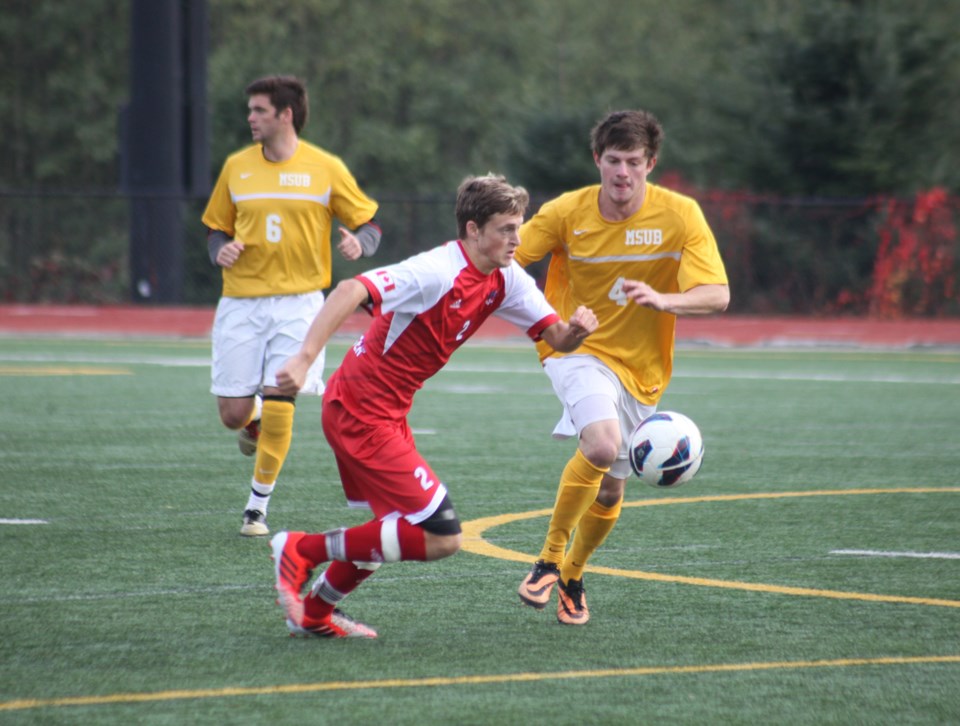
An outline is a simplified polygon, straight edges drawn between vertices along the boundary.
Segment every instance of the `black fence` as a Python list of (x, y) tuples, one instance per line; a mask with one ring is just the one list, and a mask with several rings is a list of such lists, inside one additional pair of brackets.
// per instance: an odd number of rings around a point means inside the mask
[[(960, 240), (960, 200), (938, 189), (907, 198), (831, 199), (789, 199), (721, 192), (695, 193), (715, 234), (725, 260), (732, 291), (731, 312), (749, 314), (960, 316)], [(209, 263), (201, 217), (205, 199), (175, 199), (181, 239), (151, 239), (150, 220), (136, 211), (144, 209), (127, 195), (105, 192), (0, 192), (0, 303), (100, 303), (153, 302), (150, 290), (138, 290), (131, 278), (131, 225), (135, 222), (152, 245), (180, 245), (180, 253), (163, 258), (180, 260), (181, 270), (164, 270), (167, 279), (177, 280), (174, 303), (194, 305), (213, 304), (220, 294), (219, 271)], [(376, 259), (348, 263), (334, 256), (334, 282), (375, 264), (392, 262), (455, 237), (454, 197), (377, 194), (385, 237)], [(535, 197), (531, 206), (535, 210), (544, 199)], [(542, 266), (531, 269), (538, 276)]]

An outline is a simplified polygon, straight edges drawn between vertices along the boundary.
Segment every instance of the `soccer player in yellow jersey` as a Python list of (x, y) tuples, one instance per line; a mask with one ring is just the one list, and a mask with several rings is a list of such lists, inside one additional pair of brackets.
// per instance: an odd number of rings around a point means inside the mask
[(574, 354), (561, 354), (538, 344), (541, 361), (565, 410), (553, 433), (556, 438), (578, 437), (578, 449), (564, 468), (542, 551), (517, 591), (522, 602), (538, 609), (547, 607), (554, 584), (558, 585), (558, 621), (580, 626), (589, 620), (582, 575), (589, 557), (602, 543), (617, 522), (630, 469), (626, 449), (628, 437), (638, 423), (654, 412), (671, 378), (676, 316), (714, 313), (725, 310), (730, 300), (727, 278), (716, 241), (696, 201), (647, 181), (656, 164), (663, 131), (655, 116), (639, 109), (611, 113), (597, 123), (591, 134), (593, 156), (601, 183), (566, 193), (547, 203), (521, 229), (521, 245), (515, 257), (522, 266), (550, 255), (545, 285), (546, 297), (564, 320), (580, 305), (592, 308), (601, 324)]
[[(374, 218), (379, 205), (363, 193), (342, 159), (299, 138), (309, 113), (305, 84), (291, 76), (270, 76), (255, 81), (246, 88), (249, 113), (247, 118), (255, 144), (235, 153), (226, 160), (203, 215), (211, 261), (222, 268), (223, 286), (212, 333), (213, 362), (211, 392), (217, 396), (220, 419), (226, 427), (239, 431), (239, 446), (244, 455), (256, 456), (251, 489), (243, 515), (242, 536), (269, 535), (266, 519), (268, 502), (292, 441), (295, 397), (279, 393), (275, 375), (285, 361), (298, 350), (315, 315), (324, 303), (323, 291), (331, 282), (331, 230), (333, 217), (340, 221), (338, 251), (347, 261), (374, 254), (382, 236)], [(301, 392), (322, 395), (324, 356), (319, 355)]]

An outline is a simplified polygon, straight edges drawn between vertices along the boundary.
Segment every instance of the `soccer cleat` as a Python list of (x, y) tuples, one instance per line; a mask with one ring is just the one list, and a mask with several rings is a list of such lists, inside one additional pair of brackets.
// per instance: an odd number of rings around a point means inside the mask
[(565, 586), (561, 579), (558, 583), (558, 602), (557, 619), (561, 624), (582, 625), (589, 621), (589, 613), (586, 602), (583, 579), (575, 580), (571, 579)]
[(557, 564), (540, 559), (536, 561), (531, 570), (521, 583), (518, 589), (518, 595), (523, 603), (537, 609), (544, 609), (550, 598), (553, 586), (559, 579), (560, 573)]
[(255, 419), (239, 430), (238, 435), (238, 446), (242, 454), (246, 456), (253, 456), (256, 454), (260, 432), (260, 419)]
[(240, 535), (253, 537), (260, 536), (265, 536), (269, 534), (269, 530), (266, 524), (264, 513), (258, 510), (248, 509), (243, 513), (243, 523), (240, 531)]
[(287, 618), (296, 628), (302, 625), (304, 617), (304, 607), (301, 591), (311, 575), (312, 565), (297, 551), (296, 544), (305, 536), (305, 532), (290, 532), (282, 531), (271, 538), (272, 558), (274, 563), (276, 582), (275, 586), (278, 593), (277, 604), (284, 609)]
[(358, 637), (363, 638), (376, 638), (378, 635), (376, 631), (370, 627), (353, 619), (338, 609), (334, 609), (331, 614), (324, 618), (315, 620), (304, 616), (299, 626), (292, 619), (288, 618), (286, 623), (292, 637), (348, 638)]

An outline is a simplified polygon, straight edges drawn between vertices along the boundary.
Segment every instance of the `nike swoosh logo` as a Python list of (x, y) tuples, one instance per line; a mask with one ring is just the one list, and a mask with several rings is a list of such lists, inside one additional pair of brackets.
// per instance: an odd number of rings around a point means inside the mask
[(573, 232), (574, 236), (580, 236), (590, 231), (591, 230), (583, 229), (574, 229)]
[(246, 179), (253, 175), (251, 174), (253, 173), (241, 173), (240, 176), (241, 179)]
[(539, 596), (543, 594), (548, 590), (552, 588), (554, 583), (548, 583), (538, 588), (528, 587), (528, 593), (533, 596)]

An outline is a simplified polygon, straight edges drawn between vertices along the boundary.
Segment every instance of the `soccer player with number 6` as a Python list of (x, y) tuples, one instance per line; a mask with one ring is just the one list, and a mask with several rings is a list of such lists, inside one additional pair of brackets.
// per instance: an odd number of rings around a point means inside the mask
[(726, 309), (730, 298), (727, 277), (716, 241), (696, 201), (646, 180), (656, 164), (663, 133), (658, 120), (647, 111), (614, 111), (598, 122), (591, 135), (593, 157), (600, 174), (600, 183), (567, 193), (547, 202), (521, 229), (522, 244), (515, 258), (523, 267), (550, 255), (544, 294), (561, 316), (582, 305), (592, 308), (604, 324), (575, 354), (566, 354), (538, 345), (541, 361), (565, 410), (553, 433), (556, 438), (578, 437), (578, 448), (562, 472), (554, 507), (542, 551), (517, 590), (522, 603), (543, 610), (558, 585), (557, 619), (564, 624), (583, 625), (589, 618), (582, 576), (589, 556), (601, 545), (617, 521), (630, 468), (626, 449), (631, 433), (641, 421), (653, 413), (671, 378), (676, 315), (711, 314)]
[[(241, 453), (257, 457), (240, 533), (246, 536), (267, 536), (266, 509), (292, 441), (295, 397), (278, 392), (275, 379), (279, 366), (298, 349), (331, 281), (331, 227), (334, 216), (343, 224), (337, 249), (347, 261), (374, 254), (382, 236), (374, 218), (378, 205), (364, 194), (341, 159), (299, 138), (308, 116), (307, 90), (299, 79), (289, 76), (270, 76), (256, 80), (246, 87), (249, 124), (254, 144), (231, 155), (225, 163), (201, 219), (208, 229), (208, 247), (211, 261), (222, 268), (223, 288), (215, 317), (212, 337), (213, 359), (211, 392), (216, 395), (222, 424), (238, 432)], [(321, 352), (300, 392), (322, 395), (323, 356)]]
[[(314, 320), (300, 351), (287, 361), (276, 376), (281, 393), (293, 396), (301, 386), (320, 349), (354, 310), (363, 305), (374, 317), (366, 333), (353, 345), (327, 383), (322, 410), (323, 431), (335, 456), (348, 505), (370, 507), (374, 518), (362, 525), (319, 533), (279, 532), (271, 541), (278, 598), (291, 634), (309, 637), (377, 637), (375, 630), (346, 616), (339, 608), (341, 601), (382, 564), (406, 560), (430, 561), (453, 555), (461, 545), (461, 527), (445, 484), (417, 450), (407, 419), (415, 394), (492, 314), (506, 320), (554, 351), (573, 352), (598, 326), (593, 312), (581, 306), (570, 310), (564, 323), (529, 276), (513, 260), (520, 241), (518, 234), (529, 199), (524, 188), (511, 186), (500, 176), (490, 175), (465, 179), (458, 190), (456, 208), (458, 239), (396, 263), (340, 282)], [(330, 562), (304, 596), (304, 589), (315, 567)]]

